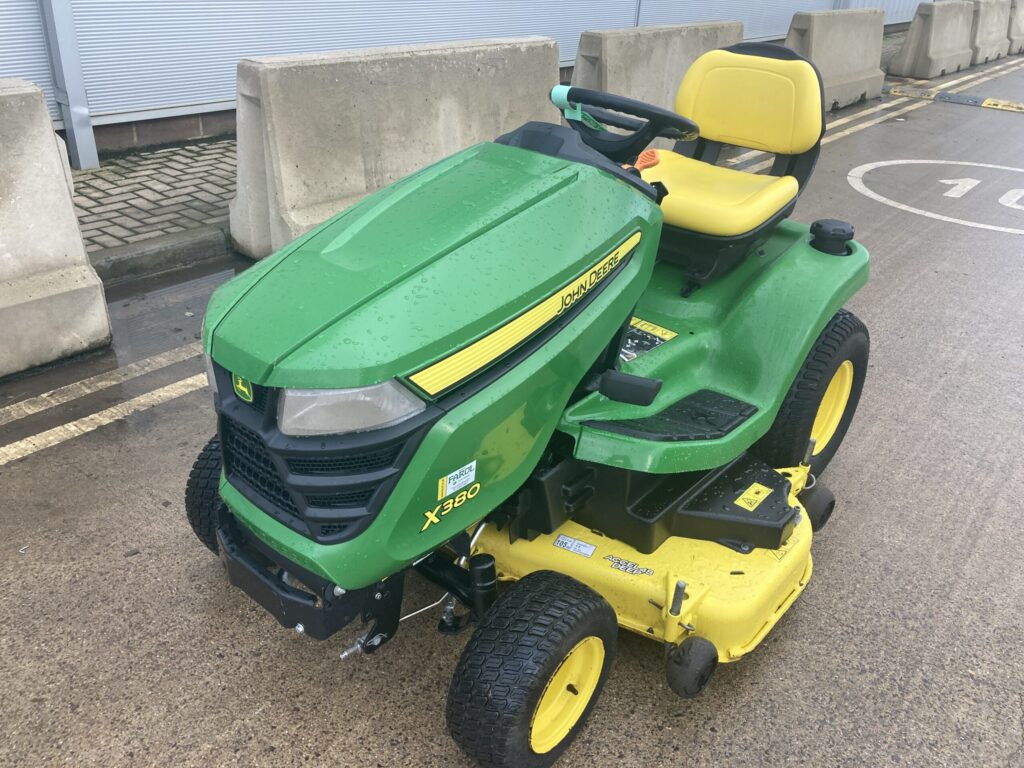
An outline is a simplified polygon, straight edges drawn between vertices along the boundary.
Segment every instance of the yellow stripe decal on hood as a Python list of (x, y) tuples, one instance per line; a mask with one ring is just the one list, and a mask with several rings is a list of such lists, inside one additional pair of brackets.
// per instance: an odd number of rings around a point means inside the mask
[(596, 286), (608, 277), (641, 240), (641, 232), (637, 231), (597, 263), (552, 295), (506, 324), (466, 347), (410, 376), (410, 381), (430, 396), (434, 396), (476, 373), (505, 354), (561, 315), (590, 292)]

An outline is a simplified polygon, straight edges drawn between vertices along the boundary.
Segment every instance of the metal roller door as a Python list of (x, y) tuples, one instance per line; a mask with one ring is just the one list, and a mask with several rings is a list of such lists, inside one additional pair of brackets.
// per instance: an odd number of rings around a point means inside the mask
[(695, 2), (691, 0), (641, 0), (639, 10), (639, 26), (685, 23), (704, 21), (737, 20), (744, 22), (744, 38), (748, 40), (760, 40), (785, 38), (793, 15), (797, 11), (833, 10), (834, 0), (785, 0), (767, 3), (763, 0), (719, 0), (715, 2)]
[(52, 117), (59, 118), (54, 100), (53, 83), (41, 13), (38, 0), (0, 0), (0, 77), (13, 77), (29, 80), (43, 89)]

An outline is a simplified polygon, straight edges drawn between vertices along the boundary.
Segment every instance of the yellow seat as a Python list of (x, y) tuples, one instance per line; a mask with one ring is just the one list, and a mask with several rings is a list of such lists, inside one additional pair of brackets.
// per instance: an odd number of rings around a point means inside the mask
[(712, 165), (665, 150), (654, 150), (658, 162), (640, 171), (643, 179), (650, 183), (661, 182), (668, 192), (661, 204), (666, 224), (714, 236), (728, 237), (741, 235), (757, 228), (795, 201), (799, 191), (799, 184), (793, 176), (774, 176), (753, 174)]
[[(742, 43), (699, 56), (685, 75), (676, 94), (675, 110), (698, 124), (701, 137), (685, 150), (688, 156), (666, 150), (647, 150), (635, 163), (645, 182), (661, 182), (667, 191), (661, 202), (666, 226), (662, 236), (664, 257), (691, 269), (693, 279), (704, 281), (729, 268), (770, 234), (772, 226), (790, 213), (815, 164), (825, 126), (822, 80), (814, 65), (785, 47), (761, 43)], [(721, 147), (732, 146), (763, 151), (776, 156), (771, 175), (760, 175), (716, 166)]]

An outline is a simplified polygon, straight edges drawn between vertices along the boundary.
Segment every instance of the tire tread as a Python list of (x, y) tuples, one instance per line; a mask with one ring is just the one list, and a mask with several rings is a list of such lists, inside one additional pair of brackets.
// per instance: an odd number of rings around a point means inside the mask
[(219, 495), (219, 487), (222, 462), (219, 438), (214, 437), (204, 447), (193, 464), (186, 484), (185, 495), (185, 508), (188, 521), (194, 533), (204, 545), (214, 553), (218, 552), (216, 533), (221, 509), (225, 506)]
[[(807, 445), (808, 419), (812, 424), (820, 400), (834, 370), (842, 350), (852, 338), (863, 337), (866, 348), (870, 341), (867, 327), (856, 315), (845, 309), (840, 309), (832, 318), (816, 340), (788, 392), (769, 431), (754, 445), (753, 451), (774, 466), (793, 466), (802, 460)], [(860, 394), (859, 386), (851, 395), (850, 407), (855, 410)], [(861, 386), (865, 371), (858, 373)], [(829, 460), (834, 452), (833, 448), (827, 451)], [(837, 434), (840, 443), (844, 434)], [(824, 468), (825, 460), (817, 471)]]

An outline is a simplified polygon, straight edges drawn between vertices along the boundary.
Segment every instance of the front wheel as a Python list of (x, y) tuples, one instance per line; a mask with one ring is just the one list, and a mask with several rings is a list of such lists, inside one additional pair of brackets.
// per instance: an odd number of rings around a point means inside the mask
[(866, 327), (854, 314), (846, 310), (839, 310), (828, 323), (817, 339), (790, 388), (770, 429), (752, 448), (752, 452), (774, 467), (795, 466), (803, 459), (810, 439), (814, 439), (815, 445), (810, 464), (812, 473), (819, 475), (832, 459), (850, 426), (860, 398), (866, 374), (869, 350), (869, 335)]
[(617, 622), (613, 608), (599, 595), (575, 579), (554, 572), (540, 571), (529, 575), (510, 587), (484, 616), (460, 658), (449, 691), (447, 706), (447, 727), (462, 750), (484, 768), (540, 768), (552, 765), (583, 727), (603, 687), (615, 653)]

